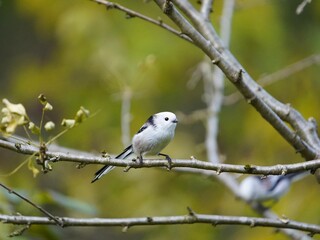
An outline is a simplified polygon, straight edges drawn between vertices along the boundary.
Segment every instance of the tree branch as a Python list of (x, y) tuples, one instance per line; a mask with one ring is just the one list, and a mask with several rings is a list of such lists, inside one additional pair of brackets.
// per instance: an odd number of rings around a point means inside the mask
[(130, 123), (131, 117), (130, 112), (132, 95), (132, 91), (131, 89), (127, 87), (128, 88), (124, 89), (121, 97), (122, 98), (121, 109), (121, 133), (122, 143), (125, 147), (126, 146), (130, 145), (131, 141), (130, 134)]
[[(157, 216), (151, 217), (129, 218), (72, 218), (64, 217), (59, 219), (64, 223), (64, 227), (93, 226), (99, 227), (114, 226), (118, 226), (122, 227), (126, 230), (131, 227), (136, 226), (170, 225), (177, 224), (181, 225), (184, 224), (193, 224), (197, 223), (206, 224), (210, 224), (214, 226), (221, 225), (241, 225), (253, 227), (271, 227), (283, 229), (294, 229), (307, 232), (311, 234), (320, 234), (320, 226), (313, 224), (308, 224), (288, 219), (278, 219), (262, 218), (238, 216), (226, 216), (214, 215), (198, 214), (193, 211), (187, 215), (181, 216)], [(6, 224), (25, 225), (23, 224), (34, 225), (52, 225), (56, 224), (54, 221), (44, 217), (24, 216), (13, 216), (0, 214), (0, 221)]]
[[(279, 219), (278, 215), (271, 210), (270, 208), (266, 208), (261, 205), (261, 204), (254, 202), (247, 202), (243, 199), (242, 198), (239, 192), (239, 184), (234, 175), (230, 174), (222, 174), (218, 175), (212, 172), (212, 171), (200, 169), (190, 168), (178, 168), (174, 170), (176, 171), (184, 173), (185, 173), (201, 175), (205, 177), (213, 178), (219, 181), (223, 184), (228, 187), (228, 189), (237, 197), (235, 198), (241, 199), (245, 202), (257, 213), (264, 217), (274, 219)], [(313, 239), (302, 232), (296, 230), (290, 229), (281, 229), (282, 232), (289, 236), (293, 239), (298, 240), (304, 239), (305, 240), (309, 240)]]
[(303, 0), (298, 6), (296, 10), (296, 14), (298, 14), (298, 15), (302, 13), (305, 7), (308, 3), (310, 4), (312, 0)]
[(106, 6), (108, 10), (111, 9), (116, 9), (123, 12), (127, 14), (128, 17), (136, 17), (153, 24), (166, 30), (183, 39), (189, 42), (192, 42), (192, 40), (188, 37), (166, 24), (161, 20), (156, 20), (137, 12), (123, 6), (117, 3), (112, 2), (105, 0), (90, 0), (100, 4), (102, 4)]
[[(301, 129), (306, 129), (309, 125), (296, 110), (290, 108), (290, 114), (288, 114), (288, 107), (275, 99), (271, 96), (263, 89), (247, 74), (229, 51), (224, 48), (222, 42), (216, 34), (212, 26), (209, 22), (204, 21), (200, 14), (196, 12), (190, 3), (184, 0), (175, 0), (176, 3), (186, 16), (188, 16), (202, 33), (200, 33), (177, 11), (172, 4), (171, 10), (165, 12), (170, 19), (187, 35), (193, 40), (194, 44), (200, 48), (225, 74), (230, 81), (234, 84), (247, 100), (279, 133), (288, 143), (294, 147), (296, 151), (300, 153), (305, 159), (309, 160), (317, 158), (318, 154), (318, 137), (315, 131), (308, 131), (308, 133), (300, 137)], [(293, 131), (284, 123), (280, 117), (284, 117), (283, 113), (287, 113), (283, 119), (287, 121), (297, 132), (297, 134)], [(154, 0), (162, 10), (166, 0)], [(205, 36), (210, 38), (205, 38)]]
[[(199, 169), (212, 170), (219, 174), (225, 172), (248, 174), (277, 175), (309, 170), (313, 171), (320, 168), (320, 159), (306, 162), (291, 164), (286, 164), (270, 166), (244, 165), (240, 165), (212, 163), (193, 159), (172, 159), (172, 168), (195, 168)], [(61, 148), (65, 152), (50, 150), (57, 147), (50, 147), (46, 154), (51, 160), (51, 162), (55, 162), (62, 161), (79, 163), (84, 164), (102, 164), (122, 167), (139, 168), (162, 167), (167, 167), (167, 160), (153, 159), (144, 159), (142, 165), (139, 161), (127, 159), (116, 159), (109, 157), (105, 157), (65, 148)], [(0, 139), (0, 147), (2, 147), (18, 153), (37, 156), (39, 149), (28, 144), (13, 142), (4, 139)]]
[[(176, 10), (170, 1), (162, 0), (154, 0), (159, 6), (193, 42), (197, 46), (209, 56), (212, 61), (220, 68), (245, 97), (268, 122), (307, 160), (313, 159), (317, 158), (320, 150), (320, 141), (314, 129), (308, 121), (304, 120), (300, 113), (291, 107), (288, 115), (288, 106), (275, 99), (257, 84), (248, 74), (244, 74), (243, 68), (230, 52), (223, 46), (222, 42), (216, 33), (210, 22), (205, 21), (197, 11), (193, 7), (190, 3), (184, 0), (175, 0), (175, 2), (193, 22), (202, 35), (179, 13)], [(144, 16), (129, 9), (122, 7), (121, 5), (102, 0), (92, 0), (107, 6), (116, 8), (129, 14), (161, 26), (162, 22), (151, 20)], [(280, 119), (287, 121), (305, 142), (296, 136), (295, 132), (291, 131)], [(238, 73), (242, 70), (242, 81), (238, 81)], [(309, 131), (303, 132), (304, 129), (312, 129)], [(175, 34), (181, 36), (177, 31)], [(252, 103), (251, 99), (256, 99)], [(282, 119), (278, 118), (279, 115)]]
[[(276, 82), (284, 79), (290, 76), (311, 66), (315, 64), (316, 64), (320, 63), (320, 54), (314, 54), (312, 55), (307, 57), (283, 68), (275, 72), (266, 75), (257, 80), (258, 83), (263, 87), (270, 85)], [(224, 98), (224, 104), (226, 105), (230, 105), (235, 103), (242, 99), (242, 95), (238, 92), (234, 92)]]
[(54, 216), (46, 210), (34, 203), (32, 201), (25, 197), (13, 190), (1, 183), (0, 182), (0, 186), (5, 189), (11, 194), (13, 194), (20, 198), (34, 207), (40, 211), (44, 214), (50, 219), (54, 221), (55, 223), (56, 224), (62, 227), (63, 227), (63, 222), (59, 219)]
[(202, 0), (201, 9), (200, 11), (203, 16), (209, 21), (210, 13), (212, 12), (213, 4), (213, 0)]
[[(207, 131), (205, 143), (206, 143), (207, 155), (208, 160), (213, 163), (218, 163), (220, 158), (219, 153), (217, 138), (218, 138), (219, 120), (219, 113), (221, 109), (223, 103), (224, 81), (224, 75), (222, 71), (216, 66), (212, 66), (208, 61), (204, 61), (202, 65), (204, 82), (204, 88), (205, 98), (207, 105)], [(225, 45), (229, 46), (231, 31), (232, 21), (234, 6), (234, 0), (224, 0), (220, 27), (221, 31), (221, 38)]]

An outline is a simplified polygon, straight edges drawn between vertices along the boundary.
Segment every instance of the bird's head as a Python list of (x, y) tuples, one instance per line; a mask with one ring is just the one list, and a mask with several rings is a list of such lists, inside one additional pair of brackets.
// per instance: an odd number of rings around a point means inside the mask
[(162, 112), (155, 114), (151, 117), (150, 121), (152, 121), (151, 124), (156, 126), (156, 127), (170, 130), (174, 131), (178, 122), (177, 118), (175, 114), (171, 112)]

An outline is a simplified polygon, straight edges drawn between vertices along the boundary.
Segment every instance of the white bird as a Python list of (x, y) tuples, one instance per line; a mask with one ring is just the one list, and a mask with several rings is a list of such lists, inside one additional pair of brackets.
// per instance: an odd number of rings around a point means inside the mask
[[(167, 155), (159, 152), (167, 146), (174, 136), (176, 126), (178, 122), (177, 118), (175, 114), (171, 112), (160, 112), (149, 117), (147, 121), (133, 137), (132, 140), (132, 144), (125, 148), (122, 153), (114, 158), (120, 159), (124, 159), (133, 154), (137, 156), (142, 164), (143, 156), (148, 155), (158, 155), (165, 156), (168, 162), (169, 168), (171, 168), (171, 158)], [(96, 172), (92, 183), (98, 180), (105, 174), (112, 170), (115, 167), (113, 166), (106, 165)]]
[(284, 175), (271, 175), (266, 177), (254, 176), (250, 176), (244, 179), (240, 184), (239, 193), (241, 197), (245, 200), (249, 202), (260, 202), (260, 203), (265, 201), (272, 200), (276, 201), (280, 199), (283, 195), (289, 191), (290, 186), (293, 181), (296, 181), (309, 174), (308, 172), (300, 172), (296, 173), (292, 173)]

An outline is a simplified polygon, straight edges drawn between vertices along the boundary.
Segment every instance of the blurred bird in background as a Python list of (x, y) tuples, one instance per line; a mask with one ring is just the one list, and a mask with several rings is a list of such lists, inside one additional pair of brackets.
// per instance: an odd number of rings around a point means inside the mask
[(274, 202), (278, 201), (281, 197), (289, 191), (292, 182), (297, 181), (310, 174), (309, 172), (305, 171), (304, 172), (292, 173), (284, 175), (271, 175), (263, 177), (259, 176), (250, 176), (244, 179), (240, 184), (239, 193), (242, 198), (248, 202), (257, 202), (261, 203), (269, 200), (273, 200)]

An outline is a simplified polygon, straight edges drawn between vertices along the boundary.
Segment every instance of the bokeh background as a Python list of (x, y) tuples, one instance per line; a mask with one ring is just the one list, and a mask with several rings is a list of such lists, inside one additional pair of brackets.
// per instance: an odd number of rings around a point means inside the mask
[[(129, 19), (122, 13), (115, 10), (106, 11), (105, 7), (90, 1), (62, 0), (1, 0), (0, 7), (0, 98), (6, 98), (15, 103), (23, 103), (33, 121), (40, 122), (41, 109), (37, 96), (43, 92), (55, 109), (45, 115), (45, 120), (55, 121), (58, 127), (51, 135), (61, 131), (59, 124), (63, 118), (72, 118), (81, 105), (96, 115), (57, 140), (58, 145), (96, 153), (104, 150), (111, 154), (119, 153), (124, 146), (121, 139), (121, 110), (123, 96), (131, 96), (131, 136), (135, 133), (146, 119), (155, 112), (166, 111), (188, 114), (205, 107), (202, 81), (190, 88), (190, 79), (198, 63), (204, 58), (202, 53), (191, 44), (159, 28), (135, 18)], [(10, 177), (2, 177), (18, 166), (26, 157), (0, 148), (1, 182), (24, 194), (56, 215), (75, 217), (132, 217), (187, 214), (187, 205), (198, 213), (257, 216), (248, 206), (235, 198), (231, 192), (217, 181), (199, 176), (155, 169), (131, 170), (125, 174), (120, 167), (94, 184), (90, 183), (94, 172), (101, 167), (94, 164), (77, 170), (76, 164), (61, 162), (53, 165), (53, 171), (47, 174), (39, 174), (35, 179), (26, 166)], [(302, 14), (298, 15), (294, 12), (302, 0), (243, 0), (237, 2), (233, 20), (231, 50), (243, 65), (248, 73), (257, 79), (320, 51), (320, 1), (314, 1), (305, 8)], [(267, 165), (304, 161), (260, 116), (246, 101), (241, 100), (234, 104), (223, 107), (220, 118), (219, 147), (227, 163)], [(144, 239), (262, 239), (288, 239), (271, 229), (230, 226), (189, 225), (181, 226), (134, 227), (124, 234), (119, 227), (81, 228), (68, 228), (33, 226), (17, 239)], [(278, 99), (295, 107), (307, 118), (311, 116), (319, 121), (320, 64), (316, 64), (265, 88)], [(319, 187), (313, 177), (308, 177), (293, 185), (290, 192), (273, 207), (277, 213), (296, 220), (319, 224)], [(187, 124), (181, 121), (176, 131), (176, 138), (164, 151), (174, 158), (185, 159), (194, 156), (206, 162), (206, 153), (204, 145), (205, 127), (202, 121)], [(0, 212), (9, 214), (18, 212), (25, 215), (39, 215), (38, 211), (1, 189), (0, 194)], [(118, 1), (155, 19), (159, 16), (167, 21), (155, 3), (137, 1)], [(221, 1), (215, 1), (212, 20), (218, 29), (221, 14)], [(4, 239), (18, 227), (0, 224), (0, 238)], [(236, 89), (226, 80), (226, 96)]]

